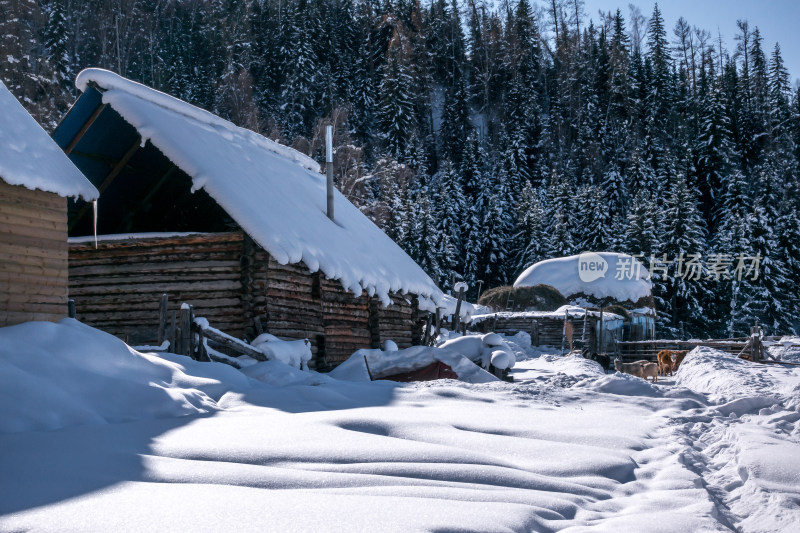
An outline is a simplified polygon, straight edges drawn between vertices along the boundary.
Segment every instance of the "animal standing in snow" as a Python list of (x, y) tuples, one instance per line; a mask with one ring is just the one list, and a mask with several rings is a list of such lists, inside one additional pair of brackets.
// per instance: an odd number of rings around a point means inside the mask
[(676, 360), (676, 352), (669, 350), (662, 350), (657, 354), (659, 375), (666, 376), (668, 371), (672, 375), (674, 375), (673, 370), (673, 366)]
[(653, 383), (658, 382), (658, 375), (659, 365), (653, 362), (646, 362), (640, 366), (642, 366), (642, 374), (641, 376), (646, 382), (648, 377), (653, 377)]
[(680, 364), (681, 364), (685, 357), (689, 352), (687, 349), (682, 351), (674, 351), (675, 359), (672, 367), (672, 371), (675, 372), (678, 370)]
[(621, 359), (618, 358), (614, 360), (614, 366), (616, 371), (629, 374), (638, 377), (643, 378), (643, 366), (642, 362), (627, 363), (623, 363)]

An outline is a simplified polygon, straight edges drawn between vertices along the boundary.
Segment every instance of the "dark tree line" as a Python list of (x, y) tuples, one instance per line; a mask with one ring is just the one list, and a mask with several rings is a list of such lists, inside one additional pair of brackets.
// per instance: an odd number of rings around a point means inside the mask
[[(662, 326), (675, 333), (682, 322), (692, 335), (740, 334), (757, 318), (773, 332), (788, 332), (800, 314), (800, 174), (800, 89), (792, 87), (778, 47), (765, 51), (759, 30), (739, 21), (735, 50), (726, 50), (721, 40), (681, 19), (669, 30), (657, 7), (648, 19), (636, 10), (586, 18), (581, 0), (511, 1), (488, 4), (478, 0), (0, 0), (0, 77), (47, 129), (53, 127), (75, 97), (72, 82), (82, 67), (99, 66), (162, 90), (315, 156), (321, 156), (323, 124), (336, 125), (336, 175), (340, 189), (380, 225), (446, 289), (454, 279), (483, 280), (484, 288), (511, 282), (520, 271), (537, 260), (589, 250), (643, 253), (642, 261), (656, 270), (655, 293)], [(743, 258), (759, 257), (758, 276), (741, 267)]]

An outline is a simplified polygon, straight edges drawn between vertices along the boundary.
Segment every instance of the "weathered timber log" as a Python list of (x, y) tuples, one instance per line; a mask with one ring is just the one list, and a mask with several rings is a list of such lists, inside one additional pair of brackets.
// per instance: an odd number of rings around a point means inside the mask
[(254, 359), (261, 361), (267, 361), (267, 357), (260, 351), (252, 347), (241, 341), (224, 334), (214, 328), (203, 328), (204, 335), (215, 342), (237, 352), (244, 354)]
[(163, 285), (149, 283), (116, 285), (109, 285), (104, 287), (99, 291), (91, 286), (87, 287), (76, 287), (70, 292), (76, 295), (101, 294), (122, 294), (134, 292), (148, 292), (152, 294), (159, 294), (164, 292), (179, 291), (185, 292), (192, 291), (199, 291), (197, 292), (228, 290), (237, 291), (241, 290), (241, 286), (239, 282), (227, 281), (204, 281), (181, 283), (179, 280), (169, 284), (161, 284)]
[(138, 274), (150, 276), (161, 275), (173, 275), (179, 272), (182, 276), (194, 273), (201, 274), (214, 274), (215, 278), (225, 274), (240, 276), (238, 261), (180, 261), (168, 263), (164, 265), (153, 265), (153, 263), (85, 266), (75, 265), (70, 270), (70, 275), (77, 277), (82, 276), (93, 277), (99, 275), (134, 275)]

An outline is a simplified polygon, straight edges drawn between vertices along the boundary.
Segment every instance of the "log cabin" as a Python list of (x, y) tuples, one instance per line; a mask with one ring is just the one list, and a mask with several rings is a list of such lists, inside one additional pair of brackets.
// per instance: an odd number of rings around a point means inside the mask
[(0, 327), (36, 320), (55, 321), (67, 316), (68, 267), (67, 236), (67, 197), (78, 197), (88, 201), (97, 198), (98, 192), (7, 89), (4, 84), (0, 82), (0, 197)]
[(172, 311), (185, 301), (216, 327), (236, 337), (250, 339), (258, 333), (257, 328), (280, 337), (310, 339), (317, 368), (341, 362), (359, 348), (377, 347), (388, 338), (403, 348), (419, 342), (423, 330), (418, 319), (420, 309), (435, 309), (443, 294), (417, 264), (338, 191), (334, 190), (335, 215), (332, 221), (326, 214), (326, 179), (313, 159), (168, 95), (100, 69), (86, 69), (75, 81), (82, 93), (52, 136), (73, 162), (100, 191), (97, 222), (98, 243), (95, 247), (90, 211), (76, 204), (70, 213), (69, 288), (81, 320), (139, 345), (155, 341), (160, 294), (167, 294)]

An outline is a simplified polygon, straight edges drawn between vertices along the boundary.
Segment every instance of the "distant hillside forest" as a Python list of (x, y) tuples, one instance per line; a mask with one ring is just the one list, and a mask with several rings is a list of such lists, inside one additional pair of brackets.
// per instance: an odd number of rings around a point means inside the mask
[(641, 253), (648, 268), (655, 257), (655, 293), (661, 333), (718, 336), (744, 334), (757, 318), (770, 333), (789, 333), (800, 314), (800, 177), (800, 90), (792, 87), (778, 47), (764, 51), (759, 30), (740, 20), (734, 50), (724, 48), (721, 39), (682, 18), (668, 29), (657, 7), (648, 17), (633, 8), (588, 18), (580, 0), (515, 1), (309, 0), (0, 0), (0, 78), (46, 128), (52, 129), (75, 98), (74, 77), (83, 68), (97, 65), (156, 88), (322, 159), (321, 126), (335, 124), (337, 186), (405, 249), (446, 291), (458, 278), (470, 282), (470, 298), (475, 298), (479, 279), (484, 289), (509, 283), (533, 261), (590, 250)]

